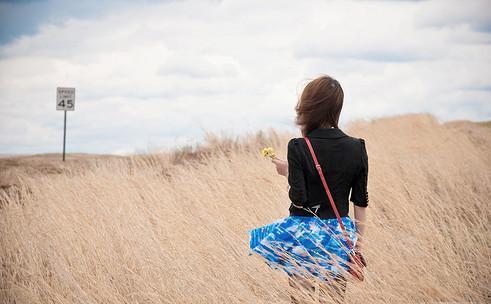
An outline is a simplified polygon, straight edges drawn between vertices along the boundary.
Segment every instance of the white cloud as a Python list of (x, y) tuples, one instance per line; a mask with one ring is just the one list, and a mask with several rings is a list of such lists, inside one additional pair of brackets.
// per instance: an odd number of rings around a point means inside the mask
[(342, 114), (342, 121), (408, 112), (424, 111), (433, 113), (442, 119), (490, 119), (491, 72), (490, 32), (486, 31), (489, 18), (486, 1), (473, 3), (432, 1), (413, 2), (371, 1), (312, 1), (307, 3), (295, 1), (221, 1), (183, 1), (118, 8), (117, 4), (104, 15), (90, 20), (73, 18), (61, 24), (44, 24), (37, 34), (20, 38), (0, 47), (0, 153), (59, 151), (63, 113), (55, 111), (55, 88), (60, 85), (77, 87), (76, 111), (69, 114), (69, 151), (98, 152), (119, 152), (150, 147), (194, 143), (204, 135), (204, 130), (218, 131), (224, 129), (237, 133), (271, 126), (293, 130), (294, 105), (305, 81), (322, 73), (330, 74), (340, 81), (345, 91), (345, 107)]
[(434, 1), (431, 1), (431, 5), (420, 7), (417, 12), (418, 16), (417, 20), (417, 25), (437, 27), (450, 27), (462, 25), (469, 25), (474, 29), (478, 31), (484, 31), (489, 32), (491, 29), (491, 3), (487, 0), (476, 0), (465, 2), (457, 0), (438, 0)]

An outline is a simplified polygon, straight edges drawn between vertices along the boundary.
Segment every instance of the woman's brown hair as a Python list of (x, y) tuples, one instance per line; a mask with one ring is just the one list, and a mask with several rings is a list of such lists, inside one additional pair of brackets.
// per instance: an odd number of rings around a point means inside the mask
[(338, 81), (330, 76), (324, 75), (309, 82), (304, 89), (295, 108), (297, 115), (295, 121), (296, 124), (300, 126), (303, 136), (304, 136), (314, 129), (321, 127), (331, 127), (338, 128), (338, 123), (341, 110), (343, 105), (344, 93)]

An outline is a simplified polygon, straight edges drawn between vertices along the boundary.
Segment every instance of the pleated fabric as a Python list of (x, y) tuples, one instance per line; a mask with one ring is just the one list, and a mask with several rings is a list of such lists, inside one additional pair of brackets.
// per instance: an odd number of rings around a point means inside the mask
[[(347, 264), (349, 248), (340, 226), (336, 218), (328, 219), (323, 219), (313, 216), (288, 216), (261, 227), (249, 230), (251, 256), (254, 252), (263, 257), (268, 265), (274, 269), (281, 269), (290, 275), (295, 274), (305, 275), (307, 273), (323, 279), (328, 279), (341, 274), (340, 268), (349, 269)], [(355, 222), (348, 216), (340, 218), (354, 247), (357, 240)]]

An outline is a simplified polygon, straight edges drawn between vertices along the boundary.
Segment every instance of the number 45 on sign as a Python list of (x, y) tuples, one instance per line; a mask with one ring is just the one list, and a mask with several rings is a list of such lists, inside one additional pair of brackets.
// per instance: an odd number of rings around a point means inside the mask
[(57, 101), (56, 110), (65, 111), (74, 111), (75, 105), (75, 88), (68, 88), (58, 87), (57, 90)]

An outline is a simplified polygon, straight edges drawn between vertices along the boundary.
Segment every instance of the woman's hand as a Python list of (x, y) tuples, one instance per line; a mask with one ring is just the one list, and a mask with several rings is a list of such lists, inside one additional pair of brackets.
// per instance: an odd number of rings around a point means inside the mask
[(367, 266), (366, 260), (365, 259), (361, 251), (361, 248), (357, 248), (356, 244), (355, 247), (354, 251), (357, 258), (360, 263), (365, 267)]
[(271, 160), (276, 166), (277, 173), (286, 177), (288, 177), (288, 165), (287, 161), (281, 160), (277, 158), (275, 158)]

